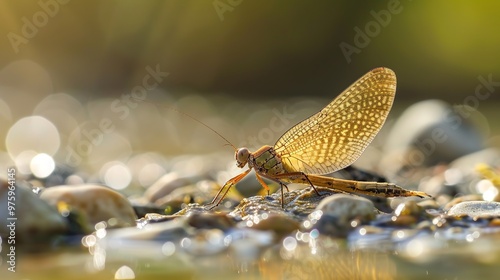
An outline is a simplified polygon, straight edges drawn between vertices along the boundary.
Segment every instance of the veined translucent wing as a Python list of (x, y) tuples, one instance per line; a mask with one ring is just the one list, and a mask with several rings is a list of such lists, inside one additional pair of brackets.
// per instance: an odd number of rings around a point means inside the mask
[(384, 123), (394, 100), (396, 88), (396, 77), (394, 72), (387, 68), (376, 68), (366, 74), (351, 85), (329, 104), (319, 112), (301, 122), (284, 133), (274, 146), (275, 151), (280, 155), (285, 169), (290, 172), (300, 171), (311, 174), (327, 174), (342, 169), (356, 161), (378, 132)]

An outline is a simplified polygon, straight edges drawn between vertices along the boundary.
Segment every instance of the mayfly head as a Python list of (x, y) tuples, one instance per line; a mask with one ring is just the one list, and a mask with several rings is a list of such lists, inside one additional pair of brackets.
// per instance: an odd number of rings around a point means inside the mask
[(243, 168), (248, 162), (248, 161), (250, 154), (249, 150), (247, 148), (243, 147), (236, 150), (235, 153), (236, 164), (239, 168)]

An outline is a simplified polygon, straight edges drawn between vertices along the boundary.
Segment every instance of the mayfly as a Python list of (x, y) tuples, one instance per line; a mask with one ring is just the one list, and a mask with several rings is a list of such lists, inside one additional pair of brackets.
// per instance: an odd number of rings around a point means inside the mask
[(355, 162), (377, 134), (384, 123), (394, 100), (396, 88), (396, 75), (391, 69), (381, 67), (373, 70), (364, 75), (345, 90), (322, 110), (292, 127), (279, 138), (273, 147), (265, 145), (253, 153), (245, 147), (237, 149), (232, 145), (235, 150), (236, 165), (240, 168), (249, 167), (246, 171), (228, 180), (220, 189), (209, 205), (211, 209), (219, 205), (225, 197), (230, 189), (246, 176), (254, 168), (258, 182), (269, 192), (269, 187), (262, 178), (266, 178), (279, 184), (281, 188), (281, 204), (284, 209), (283, 187), (287, 188), (287, 183), (297, 183), (309, 185), (320, 195), (315, 186), (331, 188), (348, 193), (383, 197), (408, 196), (429, 197), (427, 193), (404, 189), (392, 183), (382, 182), (370, 182), (340, 179), (331, 177), (321, 176), (344, 168)]

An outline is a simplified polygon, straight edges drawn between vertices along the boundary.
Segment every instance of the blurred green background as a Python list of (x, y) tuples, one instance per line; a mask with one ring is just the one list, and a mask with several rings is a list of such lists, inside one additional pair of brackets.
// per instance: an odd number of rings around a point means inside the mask
[[(187, 88), (209, 94), (224, 92), (244, 98), (283, 97), (294, 95), (333, 95), (345, 88), (345, 83), (352, 81), (374, 67), (385, 66), (395, 70), (399, 78), (399, 99), (419, 99), (440, 97), (452, 102), (459, 102), (474, 91), (478, 76), (492, 74), (495, 80), (500, 80), (500, 40), (498, 12), (500, 5), (499, 1), (372, 1), (360, 3), (349, 1), (259, 1), (231, 0), (203, 1), (67, 1), (64, 5), (56, 1), (42, 0), (41, 3), (57, 3), (56, 12), (46, 20), (37, 13), (45, 9), (36, 1), (6, 1), (1, 4), (1, 66), (26, 58), (38, 64), (50, 74), (53, 90), (82, 90), (95, 97), (128, 89), (142, 79), (145, 66), (158, 64), (171, 75), (162, 86), (169, 88)], [(343, 42), (355, 47), (355, 26), (364, 31), (367, 25), (371, 28), (369, 42), (352, 55), (348, 63), (339, 45)], [(10, 38), (9, 33), (23, 35), (24, 17), (37, 27), (32, 37), (23, 41)], [(391, 10), (388, 7), (397, 7), (379, 30), (369, 23), (377, 20), (372, 14)], [(29, 86), (33, 78), (26, 74), (21, 77), (2, 77), (2, 84), (22, 83)]]
[[(3, 1), (0, 5), (0, 67), (0, 138), (5, 138), (10, 127), (20, 118), (35, 114), (44, 116), (55, 124), (60, 134), (62, 148), (73, 140), (73, 129), (89, 119), (95, 123), (110, 113), (106, 106), (141, 84), (150, 69), (159, 69), (166, 76), (147, 97), (152, 103), (172, 105), (204, 121), (237, 144), (245, 142), (245, 137), (259, 132), (259, 127), (266, 126), (273, 108), (282, 111), (289, 105), (297, 115), (283, 123), (287, 128), (268, 137), (270, 145), (288, 128), (324, 105), (363, 74), (376, 67), (384, 66), (393, 69), (398, 77), (398, 90), (393, 117), (414, 101), (438, 98), (455, 105), (467, 105), (483, 78), (493, 81), (488, 97), (473, 104), (489, 123), (487, 138), (498, 134), (498, 96), (500, 77), (500, 22), (498, 1), (365, 1), (292, 1), (232, 0), (198, 1), (72, 1), (43, 0), (39, 1)], [(153, 150), (166, 153), (179, 153), (183, 150), (196, 153), (221, 147), (221, 141), (189, 120), (183, 123), (172, 121), (171, 115), (149, 105), (132, 121), (121, 122), (120, 115), (111, 117), (123, 139), (111, 141), (118, 150), (120, 141), (129, 141), (130, 150)], [(49, 94), (63, 93), (64, 104), (50, 101)], [(268, 115), (255, 116), (256, 111), (267, 109)], [(206, 138), (217, 139), (217, 145), (207, 144)], [(60, 148), (55, 155), (64, 158), (64, 149)], [(186, 135), (181, 131), (197, 127)], [(50, 104), (41, 109), (41, 101)], [(65, 112), (57, 115), (55, 108)], [(202, 141), (191, 143), (193, 137)]]

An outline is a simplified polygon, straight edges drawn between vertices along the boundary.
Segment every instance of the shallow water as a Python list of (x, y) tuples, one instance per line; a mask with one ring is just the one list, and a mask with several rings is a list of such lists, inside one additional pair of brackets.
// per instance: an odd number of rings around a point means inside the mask
[[(277, 244), (259, 251), (255, 258), (233, 250), (223, 250), (217, 254), (201, 255), (194, 255), (177, 244), (174, 253), (167, 255), (170, 251), (161, 250), (162, 243), (139, 243), (131, 241), (122, 243), (118, 248), (94, 251), (93, 255), (77, 248), (56, 250), (37, 254), (21, 254), (17, 260), (19, 264), (15, 273), (2, 272), (2, 279), (232, 279), (494, 279), (500, 271), (500, 249), (489, 248), (490, 244), (499, 244), (499, 233), (471, 242), (457, 241), (440, 241), (438, 246), (432, 236), (422, 236), (411, 244), (399, 244), (397, 250), (384, 250), (383, 241), (372, 240), (370, 244), (381, 244), (380, 248), (354, 249), (343, 240), (322, 236), (307, 242), (299, 241), (284, 245)], [(421, 243), (419, 248), (416, 243)]]

